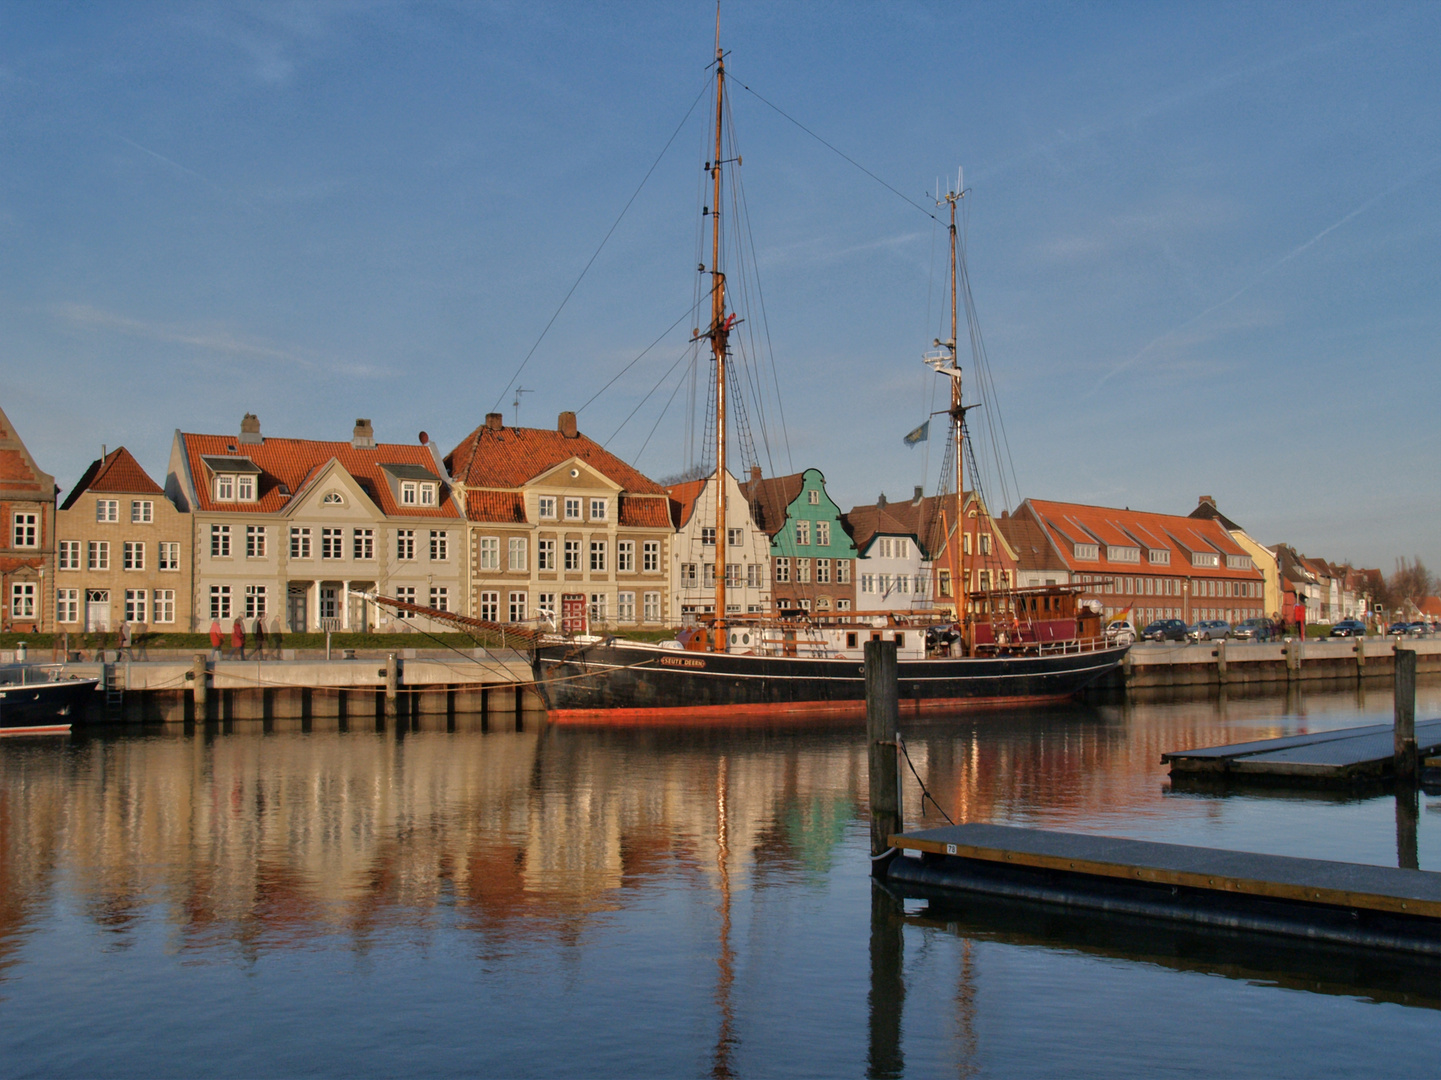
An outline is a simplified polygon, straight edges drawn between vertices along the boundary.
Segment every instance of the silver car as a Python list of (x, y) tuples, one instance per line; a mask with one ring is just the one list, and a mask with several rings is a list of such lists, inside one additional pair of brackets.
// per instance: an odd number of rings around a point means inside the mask
[(1226, 637), (1230, 629), (1230, 624), (1224, 620), (1201, 620), (1187, 630), (1187, 638), (1194, 641), (1209, 640), (1218, 640)]

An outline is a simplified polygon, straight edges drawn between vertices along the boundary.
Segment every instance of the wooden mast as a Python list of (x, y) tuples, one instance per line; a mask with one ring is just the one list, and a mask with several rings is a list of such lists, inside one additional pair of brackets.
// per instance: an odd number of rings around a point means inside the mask
[(712, 218), (712, 319), (709, 335), (712, 344), (716, 383), (716, 507), (715, 530), (715, 606), (710, 645), (713, 652), (724, 651), (726, 642), (726, 586), (725, 577), (726, 555), (726, 448), (727, 440), (725, 396), (726, 392), (725, 367), (729, 326), (725, 310), (725, 278), (720, 268), (720, 242), (721, 165), (723, 150), (722, 128), (724, 115), (724, 60), (720, 43), (719, 12), (718, 7), (716, 33), (716, 103), (714, 159), (711, 164), (713, 187)]
[(951, 329), (949, 345), (951, 364), (951, 414), (956, 448), (957, 528), (952, 562), (956, 570), (955, 592), (957, 607), (957, 621), (962, 627), (962, 639), (968, 654), (972, 652), (973, 641), (968, 618), (969, 596), (964, 545), (965, 536), (963, 440), (964, 412), (962, 405), (962, 378), (958, 359), (957, 246), (956, 206), (963, 194), (952, 190), (946, 194), (950, 217), (949, 226)]

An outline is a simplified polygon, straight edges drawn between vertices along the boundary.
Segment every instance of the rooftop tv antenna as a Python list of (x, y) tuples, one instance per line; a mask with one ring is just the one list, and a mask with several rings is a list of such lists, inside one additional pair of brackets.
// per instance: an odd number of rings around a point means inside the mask
[(519, 409), (521, 402), (521, 395), (534, 392), (533, 390), (521, 387), (518, 387), (512, 404), (515, 409), (515, 426), (519, 428)]

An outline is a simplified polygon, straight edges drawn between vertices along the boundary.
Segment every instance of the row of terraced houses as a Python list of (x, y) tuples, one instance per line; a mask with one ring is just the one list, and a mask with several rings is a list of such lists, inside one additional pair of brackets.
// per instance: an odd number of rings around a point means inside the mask
[[(414, 444), (376, 442), (370, 421), (358, 419), (348, 441), (265, 436), (257, 417), (247, 413), (235, 434), (174, 433), (164, 484), (149, 476), (125, 447), (103, 453), (66, 492), (41, 470), (0, 411), (0, 515), (6, 523), (0, 557), (0, 592), (5, 630), (102, 631), (127, 623), (157, 631), (192, 631), (240, 619), (269, 631), (433, 629), (426, 619), (400, 617), (366, 599), (372, 593), (499, 623), (543, 624), (581, 615), (591, 629), (662, 629), (712, 612), (716, 574), (724, 574), (729, 614), (802, 611), (859, 619), (887, 611), (933, 610), (938, 620), (954, 615), (958, 592), (1071, 583), (1107, 615), (1131, 608), (1137, 618), (1240, 619), (1289, 611), (1304, 594), (1313, 620), (1340, 618), (1365, 608), (1366, 574), (1258, 544), (1205, 497), (1190, 515), (1152, 513), (1031, 499), (994, 519), (972, 493), (887, 500), (841, 512), (818, 468), (776, 478), (727, 476), (727, 521), (716, 522), (715, 476), (662, 487), (578, 431), (574, 413), (562, 412), (554, 429), (507, 426), (494, 412), (446, 455), (422, 432)], [(714, 560), (719, 527), (725, 527), (725, 565)]]

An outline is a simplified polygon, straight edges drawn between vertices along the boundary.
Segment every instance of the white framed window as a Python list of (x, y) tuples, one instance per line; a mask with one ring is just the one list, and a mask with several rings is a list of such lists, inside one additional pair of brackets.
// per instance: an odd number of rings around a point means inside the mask
[(580, 520), (582, 501), (579, 497), (566, 497), (564, 501), (565, 520)]
[(554, 571), (556, 567), (556, 541), (552, 539), (538, 539), (537, 544), (537, 569), (543, 571)]
[(352, 533), (352, 542), (353, 558), (357, 560), (370, 560), (374, 558), (374, 530), (370, 528), (353, 528)]
[(635, 572), (635, 541), (624, 540), (617, 543), (617, 572)]
[(839, 584), (849, 584), (851, 580), (851, 572), (852, 560), (836, 559), (834, 563), (836, 574), (836, 582)]
[(714, 546), (716, 542), (716, 529), (713, 527), (701, 527), (701, 542), (703, 546)]
[(420, 486), (420, 502), (422, 506), (432, 506), (436, 505), (437, 499), (437, 485), (430, 483), (422, 483)]
[(652, 623), (661, 621), (661, 596), (659, 592), (650, 591), (643, 594), (643, 601), (642, 616), (644, 622)]
[(227, 558), (231, 556), (231, 530), (229, 525), (211, 524), (211, 548), (210, 553), (212, 557), (218, 558), (222, 557)]
[(778, 583), (788, 583), (790, 579), (791, 568), (790, 565), (791, 561), (789, 557), (778, 557), (774, 559), (774, 580)]
[(416, 505), (418, 501), (418, 493), (416, 481), (403, 481), (401, 484), (401, 503), (404, 505)]
[(449, 611), (449, 605), (448, 588), (444, 586), (432, 586), (429, 591), (430, 599), (430, 607), (440, 611)]
[(227, 619), (231, 618), (231, 587), (227, 585), (210, 585), (210, 616), (212, 620)]
[(604, 572), (607, 568), (607, 541), (590, 541), (590, 571), (595, 572)]
[[(909, 594), (910, 590), (910, 575), (901, 574), (896, 576), (895, 582), (896, 590), (899, 594)], [(988, 572), (983, 571), (983, 576)]]
[(581, 542), (577, 540), (564, 540), (564, 569), (568, 571), (577, 571), (581, 569)]
[(740, 528), (727, 528), (727, 540), (728, 546), (739, 546), (743, 544), (744, 540), (744, 530)]
[(431, 530), (429, 534), (430, 550), (430, 559), (434, 562), (443, 562), (448, 561), (448, 532), (443, 530)]
[(153, 593), (153, 613), (154, 621), (158, 624), (173, 624), (175, 620), (175, 589), (155, 589)]
[(742, 568), (740, 563), (727, 563), (725, 566), (725, 580), (728, 588), (739, 588), (742, 580)]
[(312, 535), (310, 527), (290, 527), (290, 557), (297, 559), (308, 559), (312, 557)]
[(538, 514), (541, 519), (552, 520), (556, 518), (556, 508), (557, 504), (556, 497), (552, 496), (540, 496), (538, 499)]
[(617, 619), (622, 622), (635, 622), (635, 592), (623, 591), (618, 594), (617, 613)]
[(145, 567), (145, 546), (143, 542), (125, 541), (122, 546), (122, 566), (125, 571), (143, 571)]
[(265, 585), (246, 585), (245, 590), (245, 618), (264, 618), (267, 613), (267, 590)]
[(338, 560), (343, 558), (343, 530), (339, 528), (321, 528), (321, 560)]
[(875, 577), (873, 574), (863, 573), (860, 578), (860, 590), (862, 594), (873, 594), (875, 590)]
[[(992, 551), (992, 536), (988, 533), (982, 533), (979, 537), (980, 554), (989, 555)], [(1128, 549), (1133, 551), (1137, 549)]]
[(693, 563), (682, 563), (680, 569), (680, 575), (681, 587), (685, 589), (692, 589), (698, 587), (698, 571), (697, 564)]
[(96, 499), (96, 521), (108, 523), (118, 522), (118, 500), (112, 499)]
[(508, 569), (514, 571), (524, 571), (528, 570), (527, 547), (527, 542), (525, 538), (513, 537), (508, 539)]
[(11, 599), (11, 619), (34, 619), (36, 612), (36, 584), (27, 582), (17, 582), (12, 584)]
[(1148, 549), (1148, 562), (1155, 565), (1169, 565), (1171, 553), (1169, 549), (1154, 549)]
[(590, 520), (595, 521), (602, 521), (607, 520), (608, 513), (607, 500), (603, 498), (590, 498)]
[(877, 553), (877, 557), (883, 559), (889, 559), (893, 557), (893, 547), (892, 538), (886, 537), (881, 537), (876, 541)]
[(556, 594), (547, 592), (537, 593), (537, 613), (540, 618), (554, 622), (556, 612)]
[(246, 525), (246, 558), (264, 558), (267, 554), (267, 527), (262, 525)]
[(126, 589), (124, 602), (125, 622), (148, 623), (148, 592), (144, 589)]
[(94, 571), (108, 571), (110, 563), (109, 556), (110, 543), (106, 541), (88, 541), (87, 546), (87, 569)]
[(897, 538), (895, 541), (895, 557), (901, 559), (909, 558), (909, 541), (905, 538)]
[(819, 521), (815, 523), (816, 533), (816, 544), (820, 546), (830, 546), (830, 522), (826, 521)]
[(493, 622), (499, 621), (499, 591), (482, 591), (480, 595), (479, 616), (482, 620)]
[(234, 501), (235, 479), (234, 474), (222, 474), (215, 477), (215, 497), (217, 501), (222, 502)]
[(256, 485), (254, 475), (245, 474), (237, 477), (236, 494), (238, 501), (254, 501), (256, 497)]
[(811, 611), (811, 602), (809, 598), (800, 598), (797, 602), (797, 606), (804, 611)]
[(751, 563), (746, 565), (746, 583), (748, 587), (755, 588), (763, 587), (764, 583), (763, 564), (757, 563)]
[(67, 588), (56, 590), (56, 618), (58, 623), (75, 623), (79, 621), (79, 589)]
[(829, 584), (831, 579), (831, 560), (827, 558), (819, 558), (815, 560), (815, 579), (818, 584)]
[(325, 494), (322, 500), (322, 504), (327, 505), (344, 505), (344, 498), (339, 492), (333, 491)]
[(479, 542), (479, 569), (484, 570), (499, 570), (499, 537), (480, 537)]
[(524, 622), (527, 617), (527, 593), (523, 591), (511, 591), (508, 597), (508, 621), (513, 623)]
[(607, 596), (603, 593), (591, 593), (589, 603), (589, 619), (592, 624), (602, 623), (607, 620)]
[[(400, 586), (395, 589), (395, 596), (396, 600), (402, 603), (415, 604), (415, 586)], [(396, 615), (402, 619), (411, 617), (409, 612), (399, 611)]]
[(644, 541), (642, 551), (642, 568), (644, 572), (650, 573), (657, 572), (659, 568), (660, 550), (660, 541)]
[(812, 524), (808, 521), (802, 520), (795, 523), (795, 528), (796, 544), (809, 546), (811, 540), (811, 533), (810, 528)]
[(396, 534), (397, 546), (397, 561), (413, 561), (415, 557), (415, 531), (411, 529), (399, 529)]
[(807, 492), (807, 500), (810, 505), (819, 505), (819, 491), (812, 489)]
[(14, 513), (12, 517), (12, 546), (18, 548), (39, 547), (38, 531), (38, 515), (34, 513)]
[(153, 515), (154, 503), (150, 500), (132, 500), (130, 505), (131, 513), (131, 523), (136, 524), (148, 524), (153, 522)]
[(811, 579), (811, 560), (808, 558), (798, 558), (796, 561), (797, 575), (797, 583), (809, 583)]
[(81, 556), (80, 549), (80, 541), (67, 540), (59, 542), (57, 556), (58, 562), (56, 567), (60, 570), (77, 570), (81, 569), (80, 560)]
[(715, 584), (715, 563), (704, 563), (702, 569), (703, 587), (708, 590), (714, 588)]

